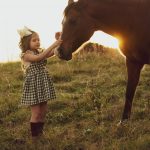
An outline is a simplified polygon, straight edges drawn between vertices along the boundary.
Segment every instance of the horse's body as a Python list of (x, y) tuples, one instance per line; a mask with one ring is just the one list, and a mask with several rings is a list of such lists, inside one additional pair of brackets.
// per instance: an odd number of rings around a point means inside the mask
[(137, 85), (139, 80), (140, 72), (144, 64), (150, 64), (150, 29), (149, 31), (150, 23), (150, 0), (80, 0), (77, 2), (73, 2), (66, 7), (65, 12), (65, 16), (63, 21), (63, 25), (62, 38), (63, 42), (58, 50), (60, 58), (67, 60), (70, 60), (72, 57), (72, 53), (85, 42), (93, 35), (94, 31), (101, 30), (113, 36), (115, 36), (121, 39), (120, 48), (122, 52), (126, 57), (126, 61), (128, 74), (128, 80), (126, 94), (126, 101), (123, 115), (122, 119), (128, 119), (130, 116), (133, 98), (135, 91)]

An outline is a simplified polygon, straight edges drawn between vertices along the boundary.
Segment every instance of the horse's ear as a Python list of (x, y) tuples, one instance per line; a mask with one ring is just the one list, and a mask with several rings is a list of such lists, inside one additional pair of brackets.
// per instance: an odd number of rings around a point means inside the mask
[(68, 5), (72, 4), (74, 1), (75, 0), (68, 0)]

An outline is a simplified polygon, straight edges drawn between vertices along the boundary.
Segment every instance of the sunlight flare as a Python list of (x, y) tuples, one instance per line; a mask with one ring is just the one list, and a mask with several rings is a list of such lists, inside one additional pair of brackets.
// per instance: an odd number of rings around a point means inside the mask
[(93, 43), (97, 43), (102, 45), (106, 47), (117, 49), (119, 49), (119, 40), (118, 39), (113, 37), (113, 36), (107, 34), (101, 31), (97, 31), (95, 32), (94, 33), (92, 37), (91, 37), (89, 41)]

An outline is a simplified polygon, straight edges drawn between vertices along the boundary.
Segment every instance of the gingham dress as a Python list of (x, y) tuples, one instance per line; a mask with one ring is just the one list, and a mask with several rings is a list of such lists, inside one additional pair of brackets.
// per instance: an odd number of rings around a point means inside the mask
[(52, 100), (56, 98), (56, 95), (52, 80), (50, 76), (49, 75), (48, 71), (46, 69), (47, 60), (46, 59), (38, 62), (32, 62), (28, 68), (27, 69), (25, 75), (25, 80), (23, 86), (23, 94), (21, 100), (21, 105), (33, 105), (50, 100)]

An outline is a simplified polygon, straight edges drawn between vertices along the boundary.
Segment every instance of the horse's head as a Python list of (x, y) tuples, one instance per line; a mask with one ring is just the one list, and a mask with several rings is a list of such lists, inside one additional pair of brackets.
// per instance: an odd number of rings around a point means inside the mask
[(72, 57), (72, 53), (76, 50), (85, 42), (91, 37), (94, 31), (92, 27), (92, 23), (89, 16), (88, 15), (86, 10), (87, 8), (87, 6), (80, 0), (77, 2), (73, 2), (73, 0), (70, 0), (67, 7), (65, 8), (63, 21), (62, 22), (62, 34), (61, 38), (63, 41), (58, 50), (59, 55), (58, 56), (62, 59), (66, 60), (70, 60)]

